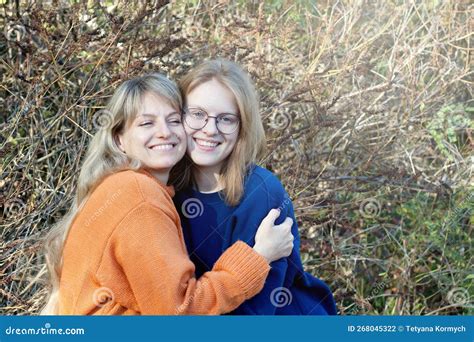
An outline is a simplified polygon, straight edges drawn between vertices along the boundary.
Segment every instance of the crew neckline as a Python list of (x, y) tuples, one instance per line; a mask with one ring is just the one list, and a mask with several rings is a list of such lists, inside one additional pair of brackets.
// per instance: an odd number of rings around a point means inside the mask
[(137, 171), (147, 176), (155, 181), (160, 187), (164, 188), (171, 197), (174, 197), (175, 193), (174, 187), (170, 185), (167, 185), (163, 183), (147, 170), (143, 168), (142, 168), (138, 170)]
[(207, 202), (211, 203), (216, 202), (222, 202), (223, 200), (221, 196), (222, 189), (221, 191), (212, 192), (208, 193), (202, 192), (193, 188), (190, 189), (190, 190), (193, 197), (201, 198)]

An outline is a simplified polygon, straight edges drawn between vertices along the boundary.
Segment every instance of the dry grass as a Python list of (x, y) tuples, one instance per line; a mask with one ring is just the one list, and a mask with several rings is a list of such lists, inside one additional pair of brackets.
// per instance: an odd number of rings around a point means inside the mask
[(310, 2), (306, 1), (230, 2), (218, 1), (118, 3), (115, 7), (94, 2), (75, 4), (60, 0), (55, 6), (34, 1), (0, 3), (4, 34), (0, 37), (1, 99), (1, 132), (2, 178), (0, 182), (3, 215), (0, 233), (0, 314), (36, 314), (45, 297), (45, 265), (40, 251), (43, 235), (68, 208), (82, 156), (94, 128), (93, 121), (120, 80), (148, 71), (159, 71), (177, 78), (202, 58), (221, 56), (240, 62), (251, 74), (258, 86), (268, 138), (269, 155), (261, 162), (279, 175), (293, 200), (302, 235), (304, 261), (307, 269), (330, 284), (342, 314), (473, 314), (472, 254), (473, 192), (473, 110), (472, 94), (473, 6), (467, 1), (377, 1)]

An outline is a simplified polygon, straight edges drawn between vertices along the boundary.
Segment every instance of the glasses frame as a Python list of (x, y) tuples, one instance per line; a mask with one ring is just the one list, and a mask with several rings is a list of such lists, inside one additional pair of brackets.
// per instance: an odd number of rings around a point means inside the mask
[[(219, 132), (220, 133), (226, 135), (234, 133), (239, 127), (240, 125), (240, 118), (237, 114), (231, 113), (225, 113), (227, 112), (217, 114), (216, 116), (212, 116), (207, 113), (208, 112), (203, 109), (198, 107), (193, 107), (189, 108), (185, 108), (183, 112), (184, 121), (191, 129), (198, 130), (202, 129), (208, 124), (209, 120), (209, 118), (214, 118), (216, 122), (216, 127)], [(234, 129), (230, 132), (222, 132), (222, 131), (219, 127), (218, 122), (219, 124), (218, 118), (223, 116), (224, 115), (231, 115), (237, 118), (237, 123)], [(201, 127), (197, 128), (190, 125), (187, 120), (187, 116), (191, 113), (190, 110), (197, 110), (203, 112), (206, 116), (205, 120), (203, 121), (204, 123)]]

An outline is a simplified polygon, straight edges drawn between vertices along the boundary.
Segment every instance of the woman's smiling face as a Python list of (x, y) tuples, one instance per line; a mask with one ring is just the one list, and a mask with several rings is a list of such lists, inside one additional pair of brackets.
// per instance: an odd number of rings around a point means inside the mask
[(142, 108), (132, 123), (126, 127), (124, 131), (117, 138), (120, 149), (132, 158), (140, 160), (144, 166), (154, 173), (163, 174), (167, 175), (173, 166), (183, 157), (186, 150), (186, 135), (182, 123), (181, 114), (164, 99), (156, 95), (149, 93), (145, 95)]
[(199, 85), (190, 92), (186, 97), (186, 105), (189, 110), (200, 110), (208, 114), (209, 117), (206, 125), (200, 129), (193, 129), (185, 121), (184, 125), (187, 135), (187, 152), (195, 164), (202, 167), (221, 167), (225, 160), (231, 153), (237, 141), (240, 127), (237, 127), (232, 133), (224, 134), (219, 131), (217, 125), (216, 117), (224, 113), (236, 115), (238, 121), (238, 108), (233, 93), (225, 86), (216, 80), (213, 79)]

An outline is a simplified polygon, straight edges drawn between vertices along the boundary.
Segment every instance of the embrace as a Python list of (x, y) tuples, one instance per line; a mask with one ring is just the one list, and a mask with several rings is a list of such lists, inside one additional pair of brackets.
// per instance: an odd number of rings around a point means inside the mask
[(298, 229), (291, 201), (277, 177), (255, 163), (264, 151), (265, 135), (259, 112), (257, 93), (248, 75), (235, 63), (224, 60), (209, 60), (195, 67), (180, 80), (179, 87), (163, 75), (153, 73), (125, 81), (116, 90), (106, 107), (110, 122), (95, 133), (82, 163), (73, 204), (66, 215), (49, 233), (46, 243), (46, 255), (50, 278), (50, 295), (42, 314), (77, 315), (183, 315), (187, 314), (282, 315), (319, 315), (336, 314), (336, 306), (331, 292), (324, 282), (305, 272), (301, 261)]

